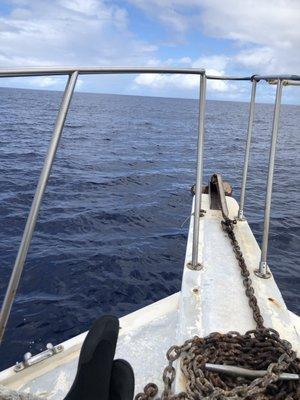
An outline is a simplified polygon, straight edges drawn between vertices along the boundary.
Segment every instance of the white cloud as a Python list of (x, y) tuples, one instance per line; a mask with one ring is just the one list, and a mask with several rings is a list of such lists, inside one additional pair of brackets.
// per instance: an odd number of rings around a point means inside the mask
[(203, 8), (203, 12), (201, 16), (202, 23), (205, 30), (209, 35), (238, 40), (242, 42), (252, 43), (260, 45), (269, 45), (281, 48), (288, 48), (292, 49), (300, 38), (300, 2), (297, 0), (247, 0), (240, 1), (232, 0), (221, 1), (215, 0), (202, 0), (201, 4)]
[[(144, 41), (132, 34), (128, 27), (129, 18), (125, 8), (100, 0), (53, 0), (49, 1), (31, 0), (11, 0), (12, 13), (0, 16), (0, 67), (61, 66), (70, 65), (74, 66), (101, 65), (105, 66), (122, 65), (144, 65), (156, 52), (157, 48), (155, 44)], [(8, 86), (53, 89), (64, 89), (65, 78), (49, 77), (31, 79), (27, 78), (1, 79), (0, 86)], [(76, 89), (87, 90), (102, 90), (108, 93), (111, 89), (117, 91), (117, 82), (123, 82), (122, 77), (112, 76), (101, 77), (96, 81), (91, 77), (86, 77), (77, 80)], [(133, 78), (127, 77), (127, 88), (129, 82)]]
[[(162, 89), (169, 88), (170, 90), (174, 89), (181, 89), (185, 91), (185, 92), (189, 91), (191, 92), (199, 88), (199, 77), (195, 75), (184, 75), (176, 74), (172, 75), (152, 74), (141, 74), (136, 77), (134, 81), (138, 85), (149, 87), (156, 89)], [(215, 80), (217, 81), (208, 81), (208, 90), (216, 92), (227, 92), (233, 89), (234, 85), (230, 85), (226, 82), (222, 81)], [(216, 75), (220, 75), (218, 71), (212, 70), (209, 73)]]
[[(56, 86), (63, 86), (63, 85), (66, 81), (66, 77), (62, 77), (42, 76), (44, 77), (39, 77), (29, 78), (29, 81), (32, 85), (37, 86), (41, 88), (50, 88)], [(77, 89), (81, 87), (82, 87), (83, 83), (82, 79), (78, 77), (77, 81), (76, 86)]]
[(171, 28), (175, 31), (179, 33), (183, 33), (187, 31), (191, 25), (191, 20), (193, 20), (195, 16), (192, 12), (200, 13), (199, 7), (202, 1), (196, 0), (132, 0), (128, 0), (128, 2), (143, 10), (147, 15), (153, 18), (159, 19), (162, 23)]
[(36, 83), (39, 87), (44, 88), (50, 87), (57, 84), (59, 81), (59, 79), (58, 78), (50, 77), (39, 77), (38, 79), (37, 77)]
[[(0, 67), (27, 66), (82, 65), (128, 65), (204, 67), (210, 75), (269, 73), (300, 73), (300, 0), (128, 0), (123, 2), (103, 0), (11, 0), (12, 10), (10, 14), (0, 17)], [(169, 89), (177, 89), (176, 95), (191, 96), (198, 91), (199, 82), (196, 76), (141, 75), (134, 78), (128, 77), (126, 82), (128, 90), (132, 88), (132, 80), (136, 91), (139, 95), (144, 88), (156, 90), (155, 94), (175, 93)], [(166, 28), (160, 39), (155, 39), (151, 42), (144, 40), (143, 31), (133, 34), (132, 29), (135, 21), (127, 10), (129, 3), (143, 11), (146, 17), (156, 20)], [(212, 81), (207, 84), (209, 92), (225, 98), (229, 95), (238, 98), (243, 97), (243, 90), (239, 89), (240, 85), (222, 81)], [(51, 88), (63, 83), (57, 77), (35, 80), (37, 87)], [(217, 38), (218, 49), (224, 42), (224, 50), (215, 53), (214, 40), (209, 48), (203, 33), (210, 38)], [(106, 86), (100, 86), (109, 92), (112, 84), (120, 78), (105, 76)], [(197, 47), (198, 54), (185, 52), (184, 47), (186, 43)], [(167, 56), (163, 56), (169, 39), (175, 47), (173, 57), (171, 45), (167, 49)]]
[[(170, 88), (168, 89), (176, 88), (191, 92), (199, 88), (199, 77), (194, 75), (181, 75), (177, 74), (173, 75), (155, 74), (141, 74), (136, 77), (134, 81), (138, 85), (159, 89)], [(208, 75), (220, 76), (225, 75), (229, 57), (220, 55), (216, 56), (213, 56), (206, 56), (193, 61), (190, 57), (184, 57), (177, 59), (170, 59), (163, 61), (156, 60), (155, 66), (170, 65), (178, 65), (183, 64), (188, 67), (195, 68), (205, 68)], [(235, 90), (235, 85), (229, 83), (225, 81), (212, 80), (214, 81), (208, 81), (208, 90), (222, 93)], [(210, 68), (211, 64), (215, 66), (215, 68)]]
[[(262, 74), (300, 74), (300, 0), (163, 0), (128, 0), (146, 12), (148, 16), (165, 24), (166, 28), (171, 28), (178, 33), (180, 38), (184, 35), (188, 37), (192, 32), (194, 38), (198, 34), (200, 39), (197, 45), (201, 56), (198, 60), (190, 61), (189, 66), (204, 67), (209, 74), (220, 75), (251, 75), (255, 73)], [(215, 81), (209, 83), (208, 87), (216, 93), (222, 93), (237, 99), (248, 97), (248, 91), (242, 83), (234, 83)], [(217, 54), (204, 57), (207, 48), (201, 45), (201, 35), (223, 41), (225, 49), (230, 49), (228, 54)], [(286, 100), (299, 102), (299, 89), (288, 88)], [(167, 85), (166, 79), (162, 80), (156, 77), (151, 84), (156, 85)], [(262, 100), (270, 99), (272, 91), (268, 87)], [(191, 85), (186, 82), (186, 89), (190, 91)], [(174, 33), (170, 32), (170, 37), (174, 37)], [(169, 83), (175, 83), (169, 78)], [(212, 45), (211, 52), (215, 51)], [(185, 84), (184, 80), (179, 85)], [(146, 84), (151, 85), (150, 80)]]
[[(200, 68), (202, 67), (208, 70), (209, 69), (213, 68), (216, 74), (219, 75), (224, 74), (229, 61), (230, 61), (229, 57), (225, 55), (219, 54), (217, 55), (207, 56), (203, 56), (197, 59), (191, 63), (191, 66), (196, 68)], [(213, 74), (213, 72), (208, 72), (209, 74)]]
[(156, 46), (136, 38), (128, 29), (128, 15), (126, 9), (100, 0), (54, 0), (50, 2), (34, 0), (17, 1), (17, 8), (14, 8), (11, 14), (0, 17), (0, 63), (1, 67), (12, 66), (92, 65), (143, 64), (156, 50)]
[[(199, 34), (202, 30), (207, 36), (222, 39), (230, 39), (236, 46), (236, 52), (230, 56), (229, 70), (238, 70), (247, 67), (250, 73), (299, 73), (300, 67), (300, 0), (294, 0), (179, 0), (128, 0), (144, 11), (152, 18), (157, 19), (181, 34), (189, 30)], [(209, 67), (219, 69), (214, 64)]]
[[(214, 55), (212, 56), (207, 56), (201, 57), (191, 63), (191, 67), (198, 68), (204, 67), (208, 75), (218, 76), (222, 76), (226, 75), (226, 70), (228, 65), (229, 59), (226, 55)], [(220, 92), (224, 92), (233, 91), (236, 87), (226, 81), (213, 80), (209, 80), (207, 85), (209, 90)]]
[(134, 80), (136, 84), (160, 89), (165, 88), (193, 89), (199, 87), (199, 77), (194, 75), (184, 75), (176, 74), (172, 75), (158, 74), (140, 74)]
[[(92, 16), (99, 13), (99, 2), (95, 0), (87, 0), (83, 1), (79, 0), (59, 0), (58, 3), (59, 4), (67, 9), (89, 16)], [(109, 16), (109, 14), (108, 10), (101, 10), (102, 12), (105, 11), (106, 15)]]
[(258, 68), (263, 69), (267, 66), (273, 70), (275, 66), (273, 64), (276, 59), (274, 52), (270, 47), (260, 47), (260, 48), (248, 50), (244, 50), (240, 52), (234, 57), (234, 61), (249, 68), (255, 68), (260, 67)]
[(232, 59), (232, 63), (239, 63), (249, 68), (258, 70), (253, 72), (266, 73), (299, 73), (300, 67), (300, 2), (297, 0), (246, 0), (239, 2), (232, 0), (227, 0), (222, 2), (215, 0), (202, 0), (203, 12), (201, 16), (201, 20), (204, 31), (208, 35), (224, 39), (230, 39), (236, 41), (237, 45), (242, 48)]

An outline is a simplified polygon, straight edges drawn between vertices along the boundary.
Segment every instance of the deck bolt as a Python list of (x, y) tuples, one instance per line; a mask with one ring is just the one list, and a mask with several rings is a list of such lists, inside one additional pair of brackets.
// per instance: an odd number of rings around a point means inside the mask
[(190, 268), (188, 269), (197, 271), (201, 270), (203, 268), (203, 264), (199, 263), (198, 263), (195, 265), (194, 266), (192, 262), (188, 262), (187, 264), (187, 268)]

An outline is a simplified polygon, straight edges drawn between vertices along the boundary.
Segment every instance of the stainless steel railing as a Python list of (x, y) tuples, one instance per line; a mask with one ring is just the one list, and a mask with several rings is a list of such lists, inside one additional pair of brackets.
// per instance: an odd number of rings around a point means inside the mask
[(239, 212), (238, 218), (243, 218), (247, 177), (251, 145), (251, 139), (254, 116), (256, 86), (258, 82), (262, 80), (277, 84), (277, 88), (269, 163), (265, 205), (264, 226), (261, 261), (257, 272), (257, 276), (265, 278), (270, 275), (267, 265), (267, 253), (273, 178), (274, 170), (276, 143), (278, 132), (281, 97), (283, 85), (300, 85), (300, 76), (296, 75), (264, 76), (255, 75), (250, 77), (210, 76), (206, 74), (204, 69), (180, 68), (125, 67), (70, 67), (48, 68), (28, 68), (0, 69), (0, 78), (38, 76), (65, 75), (69, 76), (56, 121), (52, 137), (40, 176), (35, 194), (27, 220), (18, 252), (3, 303), (0, 316), (0, 342), (2, 341), (13, 303), (18, 287), (37, 219), (42, 200), (54, 160), (76, 83), (78, 75), (97, 74), (135, 74), (140, 73), (189, 74), (198, 75), (200, 79), (199, 108), (197, 155), (196, 174), (196, 185), (194, 215), (192, 260), (189, 264), (193, 270), (201, 268), (201, 260), (199, 260), (199, 236), (203, 167), (203, 158), (205, 123), (206, 85), (207, 79), (218, 80), (252, 81), (252, 88), (244, 164)]
[(270, 216), (272, 195), (273, 180), (275, 161), (276, 146), (279, 127), (279, 121), (281, 104), (282, 90), (282, 80), (278, 80), (277, 86), (275, 103), (274, 112), (272, 133), (270, 151), (268, 169), (268, 173), (266, 193), (265, 203), (264, 220), (263, 237), (261, 253), (261, 258), (258, 270), (254, 271), (259, 277), (266, 278), (270, 277), (270, 272), (268, 271), (267, 260), (267, 254), (269, 235)]
[(47, 184), (61, 135), (74, 90), (78, 74), (78, 72), (73, 72), (70, 76), (66, 85), (59, 112), (57, 118), (53, 134), (44, 163), (40, 176), (35, 194), (27, 220), (23, 235), (19, 249), (6, 293), (1, 311), (0, 320), (0, 340), (2, 339), (9, 316), (14, 298), (17, 290), (24, 265), (29, 247), (35, 227), (42, 200)]
[(203, 171), (203, 156), (204, 144), (205, 116), (206, 94), (206, 83), (207, 79), (205, 75), (201, 75), (200, 79), (199, 112), (198, 131), (197, 156), (196, 181), (195, 194), (194, 216), (193, 235), (193, 246), (191, 266), (194, 269), (201, 269), (201, 263), (199, 259), (198, 249), (199, 247), (199, 226), (200, 222), (201, 200), (202, 187)]
[(253, 125), (255, 105), (255, 101), (257, 81), (253, 79), (252, 85), (250, 105), (248, 122), (247, 139), (246, 146), (245, 150), (244, 165), (242, 180), (241, 192), (239, 206), (238, 216), (238, 220), (243, 220), (244, 210), (245, 196), (247, 180), (249, 162), (250, 158), (251, 142)]
[(149, 67), (60, 67), (56, 68), (46, 67), (38, 67), (36, 68), (26, 68), (4, 69), (0, 69), (0, 77), (9, 77), (42, 76), (65, 75), (69, 75), (76, 71), (79, 75), (98, 74), (128, 74), (151, 73), (184, 74), (201, 75), (205, 74), (205, 69), (187, 68), (171, 68), (169, 67), (163, 68), (155, 67), (157, 68)]

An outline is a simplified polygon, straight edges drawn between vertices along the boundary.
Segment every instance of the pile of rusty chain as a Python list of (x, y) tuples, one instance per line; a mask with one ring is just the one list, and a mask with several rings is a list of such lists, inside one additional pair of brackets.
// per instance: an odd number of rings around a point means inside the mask
[[(163, 374), (164, 390), (161, 396), (162, 400), (239, 400), (243, 399), (256, 400), (300, 400), (300, 381), (279, 380), (279, 376), (283, 371), (300, 374), (300, 361), (289, 342), (280, 338), (278, 332), (270, 328), (265, 328), (263, 320), (254, 291), (247, 266), (234, 232), (234, 224), (237, 222), (225, 217), (222, 223), (222, 228), (228, 235), (240, 268), (245, 289), (257, 328), (249, 331), (242, 335), (238, 332), (232, 331), (225, 334), (217, 333), (212, 333), (205, 338), (195, 337), (186, 341), (182, 346), (172, 346), (167, 352), (168, 364), (164, 370)], [(205, 367), (206, 363), (233, 365), (245, 368), (268, 371), (264, 376), (256, 379), (229, 376), (225, 374), (208, 371)], [(181, 370), (186, 380), (186, 391), (178, 394), (172, 393), (172, 385), (175, 379), (176, 372), (173, 364), (180, 357)], [(158, 392), (157, 384), (150, 383), (144, 387), (144, 392), (136, 395), (135, 400), (150, 400), (156, 396)]]

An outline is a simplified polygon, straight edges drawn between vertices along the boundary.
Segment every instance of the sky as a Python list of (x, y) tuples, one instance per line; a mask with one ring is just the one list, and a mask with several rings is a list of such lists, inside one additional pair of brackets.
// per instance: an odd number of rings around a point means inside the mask
[[(204, 67), (209, 74), (222, 75), (244, 75), (281, 73), (300, 74), (300, 0), (91, 0), (0, 0), (0, 68), (12, 67), (53, 66), (143, 66)], [(77, 86), (77, 91), (191, 98), (199, 97), (199, 78), (195, 76), (159, 75), (80, 76)], [(251, 89), (249, 83), (210, 81), (208, 85), (208, 99), (248, 101)], [(1, 78), (0, 86), (60, 90), (64, 89), (65, 77), (40, 77), (36, 78)], [(274, 102), (275, 87), (261, 82), (257, 94), (258, 101)], [(300, 87), (285, 87), (283, 100), (287, 103), (300, 104)]]

